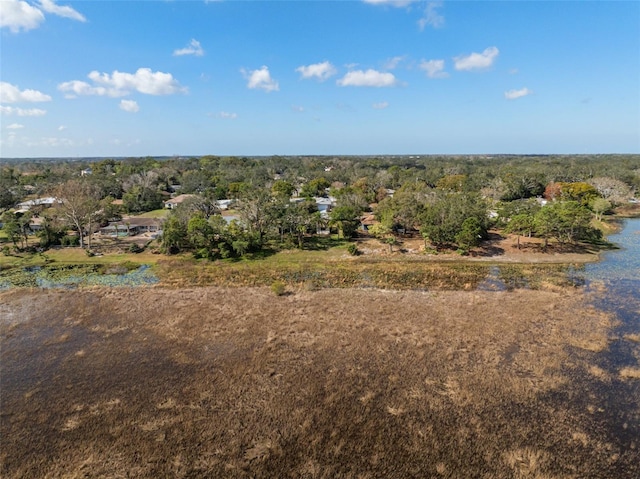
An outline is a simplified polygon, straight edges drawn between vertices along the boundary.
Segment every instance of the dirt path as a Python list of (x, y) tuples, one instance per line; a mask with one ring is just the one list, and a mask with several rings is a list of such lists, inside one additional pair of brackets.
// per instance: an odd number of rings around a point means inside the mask
[[(0, 293), (2, 389), (0, 468), (1, 477), (325, 477), (362, 477), (627, 478), (640, 476), (638, 401), (631, 411), (614, 411), (626, 424), (623, 435), (610, 422), (599, 389), (621, 381), (596, 362), (599, 352), (607, 348), (611, 319), (587, 305), (580, 291), (438, 292), (355, 290), (323, 290), (276, 297), (267, 289), (225, 289), (213, 287), (175, 290), (159, 288)], [(638, 381), (629, 383), (639, 398)]]

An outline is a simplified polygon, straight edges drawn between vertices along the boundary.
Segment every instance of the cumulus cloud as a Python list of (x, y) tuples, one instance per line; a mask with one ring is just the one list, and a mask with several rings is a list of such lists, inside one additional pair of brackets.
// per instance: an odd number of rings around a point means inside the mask
[(23, 117), (34, 116), (42, 116), (46, 114), (46, 110), (38, 109), (35, 108), (31, 109), (25, 109), (16, 107), (12, 107), (0, 105), (0, 113), (7, 116), (16, 114), (15, 115)]
[(371, 106), (375, 109), (386, 109), (389, 105), (389, 103), (385, 101), (381, 102), (375, 103)]
[(425, 72), (429, 78), (446, 78), (450, 75), (444, 71), (444, 60), (439, 60), (424, 60), (419, 64), (419, 68)]
[(359, 70), (348, 72), (343, 78), (338, 80), (337, 83), (340, 86), (350, 86), (383, 87), (387, 87), (394, 86), (398, 83), (395, 77), (392, 73), (386, 72), (381, 72), (371, 69), (365, 71)]
[(133, 100), (121, 100), (119, 104), (119, 108), (126, 112), (135, 113), (139, 111), (139, 106), (137, 102)]
[(238, 117), (237, 113), (233, 113), (229, 112), (221, 111), (218, 115), (219, 118), (233, 120), (237, 119)]
[(63, 125), (61, 125), (58, 127), (58, 131), (63, 131), (67, 129), (67, 127)]
[(525, 87), (523, 88), (518, 90), (514, 89), (504, 92), (504, 95), (507, 100), (513, 100), (526, 96), (533, 94), (533, 91)]
[(6, 82), (0, 82), (0, 102), (5, 103), (37, 102), (44, 102), (51, 101), (51, 97), (36, 90), (28, 89), (21, 91), (18, 87)]
[(8, 28), (11, 32), (16, 33), (33, 29), (38, 28), (45, 19), (45, 17), (41, 10), (22, 0), (2, 0), (2, 8), (0, 8), (0, 28)]
[(9, 125), (5, 128), (14, 130), (16, 129), (20, 129), (24, 128), (24, 125), (16, 123), (14, 123)]
[(67, 6), (60, 6), (51, 0), (40, 0), (40, 6), (45, 12), (57, 15), (62, 17), (71, 19), (76, 20), (82, 22), (86, 22), (86, 18), (81, 14), (75, 10), (71, 7)]
[(21, 0), (1, 0), (0, 17), (0, 28), (7, 28), (14, 33), (31, 30), (39, 27), (45, 20), (45, 16), (43, 12), (83, 22), (87, 19), (80, 13), (68, 6), (60, 6), (51, 0), (40, 0), (39, 4), (34, 4)]
[(323, 62), (304, 66), (297, 67), (295, 71), (301, 73), (301, 78), (306, 79), (310, 79), (315, 78), (320, 81), (324, 81), (337, 73), (336, 68), (328, 61)]
[(197, 56), (204, 56), (204, 51), (199, 41), (192, 39), (187, 47), (180, 49), (174, 50), (173, 55), (176, 56), (192, 55)]
[(88, 74), (88, 78), (93, 81), (93, 84), (77, 80), (62, 83), (57, 86), (59, 90), (66, 93), (66, 98), (74, 98), (78, 96), (96, 95), (101, 96), (117, 97), (126, 96), (135, 91), (145, 94), (154, 95), (168, 95), (187, 91), (171, 74), (158, 71), (153, 73), (150, 68), (139, 68), (134, 74), (116, 71), (110, 74), (93, 71)]
[(488, 68), (493, 64), (499, 53), (499, 49), (494, 46), (486, 48), (482, 53), (472, 53), (469, 55), (463, 55), (454, 57), (455, 70), (467, 70), (465, 71), (484, 69)]
[(424, 30), (425, 26), (430, 26), (434, 28), (439, 28), (443, 26), (445, 21), (444, 17), (436, 10), (442, 6), (442, 2), (437, 1), (435, 2), (428, 2), (425, 10), (424, 15), (418, 22), (420, 30)]
[(248, 71), (244, 70), (240, 70), (248, 81), (247, 86), (250, 89), (260, 89), (268, 92), (280, 90), (278, 82), (271, 77), (269, 70), (267, 66), (262, 66), (260, 69)]

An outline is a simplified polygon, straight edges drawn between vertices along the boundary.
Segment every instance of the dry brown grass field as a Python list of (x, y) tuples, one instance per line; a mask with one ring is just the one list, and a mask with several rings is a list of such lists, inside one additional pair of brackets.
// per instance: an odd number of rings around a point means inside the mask
[(293, 478), (635, 478), (640, 477), (639, 382), (636, 376), (599, 362), (614, 325), (610, 317), (590, 306), (582, 290), (448, 291), (431, 292), (336, 289), (293, 291), (277, 297), (267, 288), (157, 288), (18, 291), (0, 293), (2, 400), (0, 423), (0, 476), (6, 478), (170, 477)]

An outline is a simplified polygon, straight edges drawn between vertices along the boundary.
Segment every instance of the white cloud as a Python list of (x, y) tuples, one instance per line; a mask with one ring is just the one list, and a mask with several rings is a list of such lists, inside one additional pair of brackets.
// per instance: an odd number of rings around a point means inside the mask
[(261, 89), (267, 92), (275, 91), (279, 91), (279, 85), (277, 81), (271, 78), (269, 70), (267, 66), (263, 66), (259, 69), (250, 71), (240, 70), (248, 81), (247, 86), (250, 89)]
[(238, 118), (238, 115), (235, 113), (221, 111), (218, 115), (219, 118), (226, 119), (234, 120)]
[(16, 123), (14, 123), (9, 125), (5, 128), (14, 130), (16, 129), (20, 129), (24, 128), (24, 125)]
[(38, 109), (26, 109), (15, 107), (11, 107), (0, 105), (0, 113), (4, 115), (11, 115), (15, 114), (22, 117), (33, 116), (42, 116), (46, 114), (46, 110)]
[(138, 112), (140, 108), (137, 102), (133, 100), (121, 100), (119, 104), (119, 108), (127, 112), (134, 113)]
[(406, 55), (402, 55), (404, 56), (397, 56), (390, 58), (384, 62), (383, 67), (383, 69), (388, 70), (392, 70), (398, 67), (399, 64), (406, 59)]
[(51, 97), (36, 90), (27, 89), (21, 91), (18, 87), (6, 82), (0, 82), (0, 102), (5, 103), (37, 102), (44, 102), (51, 101)]
[(1, 0), (0, 17), (0, 28), (9, 28), (11, 32), (16, 33), (20, 32), (21, 30), (26, 31), (37, 28), (44, 22), (45, 17), (41, 10), (24, 1), (18, 0)]
[(508, 71), (509, 74), (514, 75), (519, 73), (519, 70), (517, 68), (513, 68)]
[(375, 103), (371, 106), (375, 109), (386, 109), (389, 105), (389, 103), (385, 101), (381, 102)]
[(526, 96), (533, 94), (533, 91), (525, 87), (523, 88), (518, 90), (514, 89), (504, 92), (504, 95), (507, 100), (513, 100)]
[(291, 110), (298, 113), (302, 113), (305, 111), (304, 107), (297, 105), (292, 105)]
[(438, 1), (434, 2), (428, 2), (425, 10), (424, 15), (418, 22), (420, 30), (424, 30), (425, 26), (430, 26), (434, 28), (439, 28), (443, 26), (445, 21), (444, 16), (438, 13), (437, 9), (442, 7), (442, 2)]
[(418, 67), (425, 72), (429, 78), (446, 78), (450, 75), (444, 71), (444, 60), (422, 60)]
[(482, 53), (472, 53), (466, 56), (463, 55), (454, 57), (455, 69), (458, 70), (470, 70), (485, 69), (489, 67), (493, 64), (499, 53), (499, 50), (495, 46), (486, 48)]
[(61, 125), (58, 127), (58, 131), (63, 131), (67, 129), (67, 127), (63, 125)]
[(316, 78), (320, 81), (324, 81), (337, 73), (336, 69), (329, 61), (325, 61), (325, 62), (303, 66), (298, 67), (295, 71), (301, 73), (301, 78), (306, 79)]
[(91, 95), (106, 96), (110, 96), (114, 97), (127, 95), (127, 92), (119, 92), (115, 90), (109, 90), (103, 87), (95, 87), (86, 82), (77, 80), (65, 82), (58, 85), (59, 90), (66, 93), (65, 98), (75, 98), (78, 96), (87, 96)]
[(204, 56), (204, 51), (199, 41), (192, 39), (187, 47), (180, 49), (174, 50), (173, 55), (176, 56), (192, 55), (197, 56)]
[(169, 73), (159, 72), (153, 72), (148, 68), (139, 68), (134, 74), (116, 71), (110, 74), (93, 71), (87, 75), (93, 81), (93, 85), (83, 81), (75, 80), (59, 84), (57, 89), (67, 93), (66, 98), (73, 98), (77, 96), (97, 95), (102, 96), (119, 97), (128, 95), (134, 91), (145, 94), (154, 95), (168, 95), (188, 91), (185, 87), (180, 86), (179, 82)]
[(405, 7), (418, 0), (362, 0), (366, 3), (374, 5), (387, 5), (395, 7)]
[(357, 70), (349, 72), (341, 79), (337, 81), (337, 84), (341, 86), (352, 86), (383, 87), (388, 87), (396, 85), (397, 81), (395, 77), (392, 73), (385, 72), (381, 72), (371, 69), (365, 71)]
[(71, 19), (76, 20), (82, 22), (86, 22), (86, 18), (81, 14), (72, 8), (68, 6), (60, 6), (55, 3), (51, 0), (40, 0), (40, 6), (45, 12), (57, 15), (62, 17)]
[(41, 145), (39, 146), (56, 147), (70, 147), (75, 146), (75, 142), (72, 140), (67, 138), (51, 137), (42, 137), (38, 142), (31, 145), (32, 146)]

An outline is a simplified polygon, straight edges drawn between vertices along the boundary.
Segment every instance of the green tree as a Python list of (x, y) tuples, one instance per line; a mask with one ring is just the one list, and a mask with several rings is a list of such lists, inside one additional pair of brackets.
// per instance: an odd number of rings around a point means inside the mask
[(30, 225), (33, 215), (31, 212), (26, 212), (20, 215), (17, 215), (17, 220), (20, 230), (22, 246), (25, 249), (28, 245), (28, 236), (32, 231)]
[(523, 235), (531, 235), (535, 228), (535, 216), (530, 213), (519, 213), (511, 217), (505, 229), (505, 232), (512, 233), (517, 235), (517, 248), (521, 249), (520, 237)]
[(386, 225), (382, 223), (376, 223), (369, 228), (369, 233), (382, 242), (389, 246), (389, 253), (393, 252), (393, 246), (397, 244), (397, 240), (391, 228)]
[(462, 231), (464, 221), (470, 218), (474, 218), (479, 226), (481, 237), (486, 237), (488, 226), (488, 211), (486, 203), (476, 195), (461, 193), (441, 193), (426, 207), (422, 216), (420, 231), (425, 240), (436, 246), (449, 246), (457, 243), (456, 236)]
[(474, 247), (479, 245), (485, 232), (478, 218), (474, 217), (468, 217), (462, 223), (460, 231), (456, 234), (455, 239), (457, 244), (462, 250), (467, 251)]
[(340, 206), (333, 209), (330, 213), (330, 225), (334, 227), (338, 230), (338, 234), (340, 238), (351, 238), (357, 229), (359, 222), (358, 214), (353, 207), (345, 206)]
[(545, 242), (544, 247), (548, 247), (548, 238), (554, 238), (562, 244), (569, 242), (575, 242), (581, 240), (586, 240), (597, 239), (602, 234), (590, 226), (591, 213), (586, 207), (575, 201), (561, 201), (551, 203), (540, 209), (534, 218), (534, 225), (536, 234), (544, 238)]
[(205, 217), (201, 213), (197, 213), (189, 219), (187, 226), (187, 237), (190, 244), (193, 248), (211, 250), (212, 244), (214, 238), (213, 233), (213, 229)]
[(3, 230), (9, 239), (13, 244), (16, 249), (18, 246), (18, 241), (20, 241), (22, 236), (21, 233), (21, 228), (15, 213), (9, 211), (5, 211), (2, 216)]
[(460, 192), (464, 190), (468, 179), (467, 175), (461, 174), (451, 174), (443, 177), (438, 180), (436, 184), (436, 188), (447, 191)]
[(242, 197), (238, 202), (238, 211), (241, 219), (248, 229), (251, 234), (255, 235), (257, 242), (261, 248), (264, 243), (265, 239), (270, 230), (276, 223), (277, 218), (281, 211), (278, 203), (267, 191), (260, 189), (253, 189), (244, 193)]
[(163, 225), (163, 232), (161, 240), (163, 251), (168, 254), (177, 254), (188, 246), (188, 242), (187, 223), (181, 219), (179, 215), (171, 213), (165, 221)]
[(320, 177), (311, 180), (305, 184), (303, 186), (301, 190), (300, 195), (304, 197), (327, 197), (326, 189), (330, 187), (331, 183), (324, 177)]
[(612, 203), (608, 199), (602, 198), (596, 198), (591, 201), (590, 206), (595, 215), (597, 221), (602, 220), (602, 215), (608, 212), (612, 207)]
[(278, 180), (274, 182), (271, 188), (271, 191), (274, 196), (287, 198), (288, 200), (292, 196), (295, 191), (295, 186), (288, 181), (284, 180)]
[(55, 209), (53, 212), (49, 211), (45, 212), (41, 215), (41, 228), (36, 233), (39, 239), (41, 247), (45, 248), (54, 245), (60, 244), (61, 240), (65, 236), (66, 229), (56, 214), (55, 215)]

